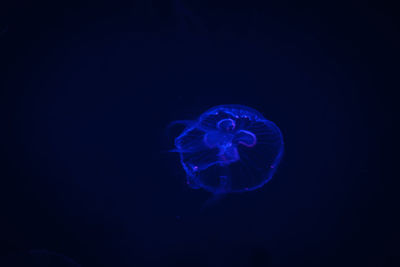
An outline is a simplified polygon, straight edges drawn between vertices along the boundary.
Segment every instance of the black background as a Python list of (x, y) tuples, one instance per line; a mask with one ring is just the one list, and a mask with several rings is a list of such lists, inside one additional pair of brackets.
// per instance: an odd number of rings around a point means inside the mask
[[(396, 188), (395, 177), (386, 166), (396, 163), (391, 144), (395, 81), (394, 75), (398, 73), (396, 50), (399, 46), (399, 30), (395, 23), (396, 9), (385, 2), (289, 2), (204, 0), (200, 1), (123, 1), (13, 1), (0, 7), (1, 165), (1, 255), (7, 262), (22, 265), (21, 258), (33, 249), (44, 249), (62, 254), (86, 266), (391, 266), (396, 258), (394, 219), (398, 209), (390, 188)], [(208, 108), (220, 104), (240, 104), (255, 108), (281, 128), (285, 142), (285, 155), (273, 180), (259, 190), (243, 194), (230, 195), (203, 210), (203, 206), (210, 198), (209, 193), (188, 188), (177, 154), (167, 152), (172, 146), (174, 132), (165, 130), (171, 121), (183, 119), (195, 119)]]

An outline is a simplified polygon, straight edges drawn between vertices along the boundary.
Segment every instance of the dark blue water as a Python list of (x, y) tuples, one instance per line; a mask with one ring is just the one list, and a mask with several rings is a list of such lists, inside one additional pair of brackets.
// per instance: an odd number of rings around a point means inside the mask
[[(125, 2), (71, 1), (11, 3), (0, 11), (0, 22), (1, 112), (1, 255), (7, 261), (29, 257), (29, 250), (42, 249), (63, 255), (85, 266), (389, 266), (394, 250), (391, 245), (393, 209), (388, 190), (393, 175), (384, 167), (388, 153), (388, 131), (394, 100), (390, 96), (393, 52), (398, 43), (390, 7), (381, 5), (288, 3), (269, 4), (252, 1), (137, 1)], [(208, 192), (189, 188), (177, 154), (166, 152), (173, 148), (173, 140), (166, 128), (171, 121), (184, 119), (192, 120), (212, 106), (231, 103), (252, 107), (279, 125), (285, 140), (285, 154), (273, 179), (259, 190), (226, 196), (214, 201)]]

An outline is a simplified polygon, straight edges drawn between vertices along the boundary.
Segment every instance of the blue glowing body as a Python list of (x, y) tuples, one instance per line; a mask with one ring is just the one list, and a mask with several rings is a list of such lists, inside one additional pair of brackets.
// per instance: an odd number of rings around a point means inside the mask
[(180, 153), (181, 163), (187, 174), (187, 184), (194, 188), (201, 188), (214, 193), (244, 192), (254, 190), (261, 187), (271, 179), (281, 158), (283, 151), (283, 138), (280, 130), (274, 123), (264, 118), (260, 113), (253, 109), (242, 105), (221, 105), (208, 110), (195, 121), (185, 122), (186, 128), (175, 140), (176, 151)]

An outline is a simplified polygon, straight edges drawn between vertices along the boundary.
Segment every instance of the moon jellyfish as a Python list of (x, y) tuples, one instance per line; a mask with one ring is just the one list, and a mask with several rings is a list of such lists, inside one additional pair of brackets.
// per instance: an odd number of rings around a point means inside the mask
[(196, 189), (201, 188), (217, 194), (223, 193), (251, 191), (260, 188), (270, 180), (275, 172), (282, 156), (284, 143), (280, 129), (272, 122), (263, 117), (257, 110), (241, 105), (220, 105), (205, 111), (196, 121), (184, 121), (185, 129), (175, 140), (175, 147), (174, 151), (180, 154), (181, 163), (187, 175), (187, 184), (191, 187)]

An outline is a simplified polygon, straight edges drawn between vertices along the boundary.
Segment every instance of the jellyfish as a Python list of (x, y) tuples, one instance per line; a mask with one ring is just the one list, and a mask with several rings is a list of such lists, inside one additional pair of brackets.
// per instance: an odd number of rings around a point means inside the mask
[(179, 153), (182, 166), (186, 173), (188, 185), (192, 188), (197, 189), (201, 188), (207, 191), (217, 194), (252, 191), (261, 187), (272, 178), (282, 157), (284, 144), (280, 129), (272, 122), (263, 117), (257, 110), (241, 105), (220, 105), (205, 111), (196, 121), (184, 121), (185, 128), (175, 139), (175, 147), (173, 151)]

